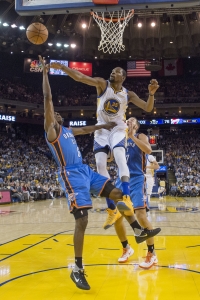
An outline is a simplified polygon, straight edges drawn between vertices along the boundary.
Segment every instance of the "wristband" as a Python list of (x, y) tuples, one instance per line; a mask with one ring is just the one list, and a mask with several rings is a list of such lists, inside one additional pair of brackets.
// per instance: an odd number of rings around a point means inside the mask
[(154, 96), (154, 93), (153, 95), (149, 93), (149, 96)]

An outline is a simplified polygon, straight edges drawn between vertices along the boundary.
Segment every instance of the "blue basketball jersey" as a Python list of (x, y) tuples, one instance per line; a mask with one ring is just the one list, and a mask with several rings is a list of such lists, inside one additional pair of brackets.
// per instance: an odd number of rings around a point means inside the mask
[[(144, 174), (146, 166), (146, 156), (144, 152), (137, 146), (131, 138), (130, 137), (127, 141), (127, 145), (126, 152), (127, 163), (130, 173), (130, 177), (133, 176), (145, 175)], [(139, 133), (135, 136), (138, 137)]]
[(82, 162), (82, 157), (78, 146), (77, 145), (76, 141), (71, 128), (67, 128), (63, 126), (60, 126), (60, 132), (56, 140), (52, 142), (47, 141), (47, 136), (45, 133), (46, 140), (50, 150), (54, 158), (56, 163), (59, 168), (67, 167), (76, 164), (81, 164)]

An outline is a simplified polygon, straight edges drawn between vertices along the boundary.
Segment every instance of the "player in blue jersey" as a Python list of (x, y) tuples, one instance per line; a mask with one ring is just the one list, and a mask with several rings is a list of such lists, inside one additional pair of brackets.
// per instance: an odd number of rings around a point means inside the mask
[(82, 262), (82, 258), (84, 235), (88, 221), (88, 209), (92, 208), (92, 202), (90, 197), (90, 193), (113, 199), (113, 200), (122, 199), (122, 190), (115, 188), (108, 178), (101, 175), (93, 171), (86, 165), (82, 163), (82, 157), (74, 137), (75, 135), (86, 134), (93, 132), (98, 129), (104, 128), (108, 130), (112, 129), (116, 125), (113, 122), (106, 124), (82, 127), (83, 128), (67, 128), (63, 126), (63, 119), (59, 113), (54, 112), (51, 91), (48, 78), (48, 66), (44, 65), (44, 61), (40, 55), (39, 59), (43, 66), (43, 83), (44, 105), (44, 126), (46, 134), (46, 140), (58, 167), (59, 180), (66, 194), (70, 211), (74, 215), (75, 221), (74, 241), (75, 263), (75, 267), (71, 274), (71, 278), (78, 288), (87, 290), (91, 289), (86, 280)]
[[(126, 143), (126, 132), (127, 128), (125, 120), (125, 114), (129, 102), (144, 110), (149, 112), (153, 109), (154, 103), (154, 95), (159, 86), (157, 80), (153, 79), (150, 82), (148, 86), (149, 96), (147, 102), (139, 98), (133, 91), (129, 91), (122, 86), (126, 78), (126, 71), (120, 67), (117, 67), (112, 70), (109, 80), (105, 80), (104, 78), (87, 76), (58, 62), (52, 62), (51, 67), (55, 69), (60, 69), (63, 71), (76, 81), (92, 86), (96, 87), (97, 95), (97, 118), (98, 124), (104, 124), (110, 121), (113, 121), (118, 124), (110, 131), (103, 129), (95, 131), (94, 146), (94, 150), (97, 168), (98, 173), (109, 178), (109, 174), (107, 168), (107, 159), (110, 152), (112, 152), (119, 170), (119, 175), (122, 182), (123, 200), (119, 202), (118, 208), (124, 210), (128, 207), (130, 211), (132, 208), (132, 204), (130, 199), (129, 184), (129, 178), (130, 176), (128, 167), (126, 161), (125, 153)], [(116, 207), (111, 200), (107, 197), (108, 213), (108, 217), (103, 226), (106, 229), (113, 225), (117, 218), (118, 213)]]
[[(161, 229), (159, 228), (153, 229), (152, 225), (148, 219), (146, 212), (148, 204), (147, 198), (146, 187), (146, 179), (145, 175), (146, 165), (146, 154), (150, 154), (152, 151), (151, 146), (146, 135), (137, 133), (140, 126), (140, 124), (137, 119), (133, 117), (127, 120), (128, 130), (128, 137), (126, 154), (127, 162), (129, 168), (130, 174), (130, 193), (136, 217), (140, 225), (144, 228), (144, 232), (147, 230), (149, 237), (146, 241), (148, 249), (148, 252), (144, 262), (140, 263), (139, 265), (141, 268), (148, 269), (158, 262), (155, 252), (153, 235), (154, 236), (159, 233)], [(123, 248), (123, 252), (122, 256), (117, 260), (120, 262), (126, 262), (128, 259), (134, 252), (128, 243), (126, 235), (125, 227), (123, 223), (123, 215), (131, 225), (135, 219), (132, 212), (129, 212), (124, 212), (120, 218), (114, 224), (116, 232), (122, 244)], [(116, 186), (121, 189), (121, 182), (119, 177), (116, 182)]]

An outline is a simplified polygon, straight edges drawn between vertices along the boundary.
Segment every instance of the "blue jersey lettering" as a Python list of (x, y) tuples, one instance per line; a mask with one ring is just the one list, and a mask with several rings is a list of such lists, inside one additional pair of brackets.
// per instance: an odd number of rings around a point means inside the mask
[(46, 138), (47, 143), (52, 154), (55, 160), (58, 167), (66, 167), (70, 165), (79, 164), (83, 163), (82, 162), (82, 157), (71, 128), (67, 128), (63, 126), (60, 126), (60, 132), (58, 137), (55, 141), (50, 143)]
[(144, 173), (146, 165), (146, 157), (144, 152), (135, 144), (133, 140), (129, 138), (127, 141), (127, 147), (126, 152), (127, 164), (129, 168), (130, 174), (130, 176), (135, 176), (144, 175)]

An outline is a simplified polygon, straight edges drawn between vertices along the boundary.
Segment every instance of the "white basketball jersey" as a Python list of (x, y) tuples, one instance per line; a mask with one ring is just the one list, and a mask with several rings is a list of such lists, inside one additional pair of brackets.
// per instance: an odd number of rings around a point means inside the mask
[[(146, 159), (147, 157), (146, 162), (147, 162), (146, 166), (149, 166), (147, 167), (151, 166), (151, 163), (157, 160), (155, 158), (153, 155), (147, 155)], [(146, 168), (146, 177), (153, 177), (154, 175), (154, 169), (152, 169)]]
[(101, 124), (109, 122), (115, 122), (119, 125), (121, 125), (125, 123), (126, 117), (125, 115), (128, 104), (128, 93), (127, 89), (123, 87), (120, 91), (116, 92), (115, 91), (110, 85), (110, 81), (107, 81), (107, 87), (103, 94), (98, 97), (97, 100), (97, 120), (99, 124)]

